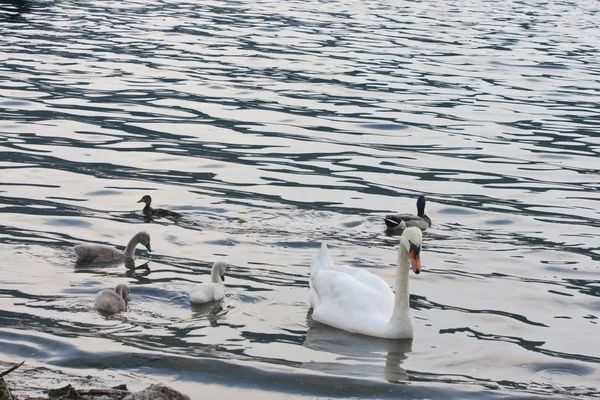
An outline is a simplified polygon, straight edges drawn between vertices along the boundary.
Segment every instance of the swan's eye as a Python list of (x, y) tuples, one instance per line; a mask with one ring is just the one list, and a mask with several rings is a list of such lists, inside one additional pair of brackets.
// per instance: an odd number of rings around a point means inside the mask
[(417, 245), (409, 241), (409, 250), (410, 254), (412, 254), (414, 258), (417, 258), (419, 256), (421, 248), (421, 245)]

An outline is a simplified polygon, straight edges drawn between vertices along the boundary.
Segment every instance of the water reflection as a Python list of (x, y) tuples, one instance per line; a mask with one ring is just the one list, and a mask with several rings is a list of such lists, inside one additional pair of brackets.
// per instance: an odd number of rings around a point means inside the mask
[(308, 329), (303, 345), (311, 349), (339, 355), (338, 362), (304, 362), (303, 367), (333, 374), (345, 376), (370, 377), (381, 378), (391, 383), (397, 383), (406, 382), (409, 378), (407, 371), (401, 366), (412, 350), (413, 339), (395, 340), (376, 338), (354, 334), (327, 326), (312, 320), (309, 315)]
[(27, 0), (0, 0), (0, 21), (4, 21), (8, 22), (19, 23), (27, 22), (23, 15), (31, 11), (31, 1)]
[[(293, 392), (320, 371), (320, 396), (367, 397), (403, 396), (416, 379), (435, 384), (411, 397), (464, 398), (474, 393), (462, 383), (480, 382), (501, 387), (495, 393), (477, 391), (477, 398), (565, 393), (597, 393), (600, 376), (598, 255), (599, 219), (598, 176), (597, 35), (581, 33), (598, 31), (597, 4), (476, 2), (460, 8), (450, 2), (347, 1), (345, 11), (335, 2), (305, 0), (246, 2), (133, 1), (105, 2), (2, 0), (0, 8), (2, 47), (0, 87), (0, 333), (2, 353), (29, 356), (27, 363), (77, 365), (98, 376), (116, 359), (131, 369), (129, 375), (158, 373), (200, 382), (218, 363), (217, 381), (236, 366), (261, 376), (258, 386)], [(306, 321), (307, 267), (319, 241), (339, 247), (344, 262), (373, 271), (392, 284), (398, 239), (386, 236), (381, 219), (390, 212), (413, 209), (417, 193), (428, 197), (428, 213), (436, 223), (425, 233), (426, 270), (411, 283), (411, 308), (424, 333), (410, 346), (354, 336)], [(73, 265), (72, 245), (82, 240), (111, 242), (136, 228), (148, 229), (157, 248), (151, 264)], [(192, 307), (184, 294), (216, 257), (236, 265), (226, 302), (207, 309)], [(133, 284), (129, 310), (108, 321), (90, 311), (94, 292), (127, 281)], [(176, 222), (164, 218), (145, 225), (135, 204), (141, 193), (155, 193), (161, 204), (186, 214)], [(584, 371), (589, 384), (570, 375), (546, 371)], [(332, 391), (333, 382), (346, 384), (351, 375), (356, 386)], [(272, 368), (293, 368), (293, 372), (273, 376)], [(419, 367), (407, 377), (406, 362)], [(98, 361), (101, 351), (111, 362)]]
[(220, 319), (224, 318), (228, 311), (228, 310), (223, 307), (223, 298), (222, 300), (215, 302), (201, 304), (191, 303), (192, 313), (192, 320), (208, 320), (211, 327), (218, 327)]
[(135, 261), (131, 259), (125, 259), (125, 266), (127, 269), (124, 275), (130, 278), (134, 278), (140, 283), (149, 283), (151, 282), (146, 276), (150, 274), (151, 270), (148, 265), (151, 261), (147, 261), (137, 266), (135, 265)]

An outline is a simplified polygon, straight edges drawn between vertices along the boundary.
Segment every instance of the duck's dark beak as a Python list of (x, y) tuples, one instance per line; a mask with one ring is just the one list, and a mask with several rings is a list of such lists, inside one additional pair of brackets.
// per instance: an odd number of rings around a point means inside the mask
[(141, 199), (136, 203), (144, 203), (145, 202), (143, 198)]
[(418, 275), (421, 271), (421, 265), (420, 256), (419, 252), (415, 252), (414, 250), (411, 250), (410, 253), (411, 269)]
[(148, 244), (144, 246), (147, 248), (148, 252), (152, 252), (150, 243), (148, 243)]
[(225, 275), (224, 274), (222, 275), (221, 276), (222, 281), (225, 281)]

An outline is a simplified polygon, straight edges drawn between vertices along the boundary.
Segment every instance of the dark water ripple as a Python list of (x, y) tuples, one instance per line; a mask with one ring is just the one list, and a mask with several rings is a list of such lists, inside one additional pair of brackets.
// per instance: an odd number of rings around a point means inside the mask
[[(32, 376), (50, 384), (68, 376), (72, 382), (124, 382), (138, 384), (167, 377), (183, 390), (230, 397), (239, 389), (263, 399), (273, 396), (478, 398), (599, 398), (598, 314), (600, 309), (599, 251), (600, 123), (597, 98), (600, 91), (599, 3), (518, 1), (473, 3), (290, 1), (237, 2), (131, 1), (117, 3), (4, 0), (0, 4), (0, 330), (1, 364), (26, 359), (28, 367), (13, 379), (23, 391)], [(353, 336), (313, 323), (307, 304), (308, 266), (321, 241), (327, 241), (337, 261), (371, 270), (392, 283), (397, 238), (384, 235), (381, 217), (391, 211), (414, 212), (416, 195), (425, 193), (434, 226), (425, 234), (424, 273), (413, 279), (411, 301), (417, 334), (412, 342), (393, 342)], [(121, 265), (75, 266), (71, 246), (83, 240), (121, 247), (140, 229), (151, 233), (155, 253), (137, 250), (136, 270)], [(190, 307), (186, 290), (206, 279), (213, 261), (221, 257), (230, 263), (227, 298), (219, 305)], [(128, 311), (110, 318), (92, 311), (94, 293), (126, 281), (133, 289)], [(183, 213), (183, 219), (143, 222), (136, 200), (149, 193), (157, 204)]]

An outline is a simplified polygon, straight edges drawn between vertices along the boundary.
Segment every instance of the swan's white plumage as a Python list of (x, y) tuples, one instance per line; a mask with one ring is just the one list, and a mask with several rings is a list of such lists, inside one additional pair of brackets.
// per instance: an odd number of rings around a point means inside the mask
[(123, 284), (119, 284), (114, 290), (110, 289), (103, 290), (96, 295), (95, 302), (95, 308), (100, 311), (108, 313), (116, 313), (125, 310), (127, 305), (126, 301), (129, 295), (129, 288)]
[(205, 283), (198, 285), (191, 290), (189, 294), (190, 301), (193, 303), (207, 303), (212, 301), (221, 300), (224, 296), (224, 286), (214, 283)]
[[(313, 260), (311, 267), (311, 273), (309, 301), (313, 309), (317, 303), (315, 299), (320, 297), (324, 301), (332, 302), (332, 307), (336, 304), (346, 304), (354, 309), (364, 309), (366, 313), (370, 307), (384, 308), (391, 313), (393, 309), (393, 298), (394, 294), (387, 283), (377, 276), (367, 271), (343, 265), (335, 266), (328, 252), (327, 246), (323, 242), (319, 256)], [(370, 297), (358, 299), (354, 293), (368, 293)], [(344, 299), (350, 303), (343, 303)]]
[(408, 273), (409, 269), (408, 248), (404, 252), (403, 248), (408, 246), (408, 237), (411, 237), (415, 244), (421, 245), (421, 231), (417, 228), (406, 228), (400, 246), (397, 273), (402, 281), (398, 290), (407, 292), (395, 295), (388, 284), (383, 280), (370, 272), (347, 266), (335, 266), (329, 255), (327, 246), (323, 243), (320, 253), (312, 262), (310, 279), (309, 302), (313, 309), (312, 318), (317, 321), (346, 331), (384, 338), (407, 338), (412, 337), (413, 332), (411, 315), (408, 306)]
[(193, 288), (189, 293), (189, 298), (192, 303), (202, 304), (223, 299), (225, 295), (224, 281), (224, 276), (227, 268), (227, 264), (221, 261), (218, 261), (213, 264), (211, 271), (211, 282), (199, 284)]

